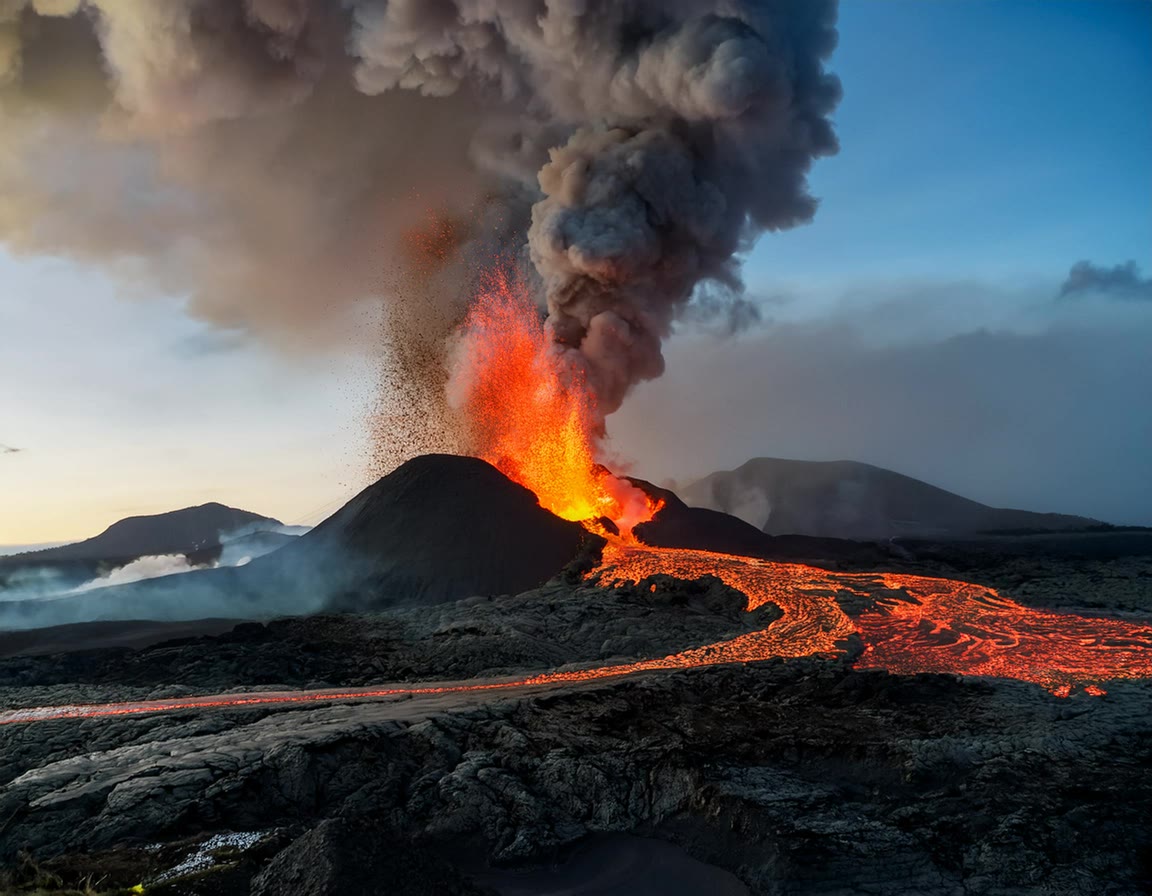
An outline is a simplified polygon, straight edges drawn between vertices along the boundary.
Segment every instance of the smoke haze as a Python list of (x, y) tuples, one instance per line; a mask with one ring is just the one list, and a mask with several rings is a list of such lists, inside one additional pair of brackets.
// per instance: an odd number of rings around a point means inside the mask
[(1055, 279), (1014, 288), (971, 282), (894, 282), (856, 286), (835, 303), (806, 292), (767, 311), (762, 326), (719, 344), (715, 336), (685, 329), (669, 343), (669, 371), (661, 380), (649, 384), (613, 419), (612, 438), (621, 452), (644, 460), (639, 475), (686, 484), (716, 470), (734, 469), (752, 457), (862, 461), (894, 470), (994, 506), (1083, 515), (1119, 524), (1152, 525), (1152, 403), (1147, 400), (1147, 383), (1152, 382), (1152, 305), (1135, 302), (1054, 302)]
[(1059, 293), (1060, 298), (1073, 298), (1098, 294), (1123, 299), (1139, 301), (1152, 301), (1152, 278), (1143, 278), (1134, 260), (1111, 267), (1098, 265), (1086, 260), (1082, 260), (1073, 265)]
[[(550, 332), (595, 389), (603, 412), (614, 411), (634, 384), (663, 372), (662, 342), (701, 282), (739, 294), (738, 255), (760, 232), (802, 224), (816, 211), (805, 180), (812, 160), (837, 150), (828, 117), (839, 98), (839, 84), (822, 66), (836, 43), (832, 0), (590, 0), (578, 3), (477, 0), (172, 0), (0, 0), (0, 239), (17, 251), (62, 255), (112, 268), (131, 291), (186, 294), (191, 312), (231, 331), (249, 331), (287, 346), (348, 338), (358, 301), (388, 291), (391, 337), (414, 339), (436, 353), (468, 290), (471, 261), (499, 250), (531, 262), (546, 302)], [(461, 224), (449, 250), (412, 288), (411, 273), (381, 285), (382, 271), (414, 263), (401, 247), (428, 210)], [(403, 375), (420, 377), (422, 364), (397, 361)]]

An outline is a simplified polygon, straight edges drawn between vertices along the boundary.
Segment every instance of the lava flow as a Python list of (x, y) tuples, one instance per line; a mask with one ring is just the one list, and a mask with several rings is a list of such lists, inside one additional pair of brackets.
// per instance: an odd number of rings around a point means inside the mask
[[(653, 517), (661, 507), (629, 483), (611, 476), (596, 462), (604, 429), (583, 376), (562, 366), (523, 283), (501, 269), (490, 275), (465, 325), (468, 353), (466, 414), (480, 438), (480, 455), (538, 495), (541, 505), (567, 519), (579, 521), (608, 539), (601, 565), (589, 574), (603, 583), (638, 582), (657, 574), (690, 580), (713, 575), (747, 596), (749, 610), (771, 601), (785, 614), (766, 629), (716, 644), (634, 664), (540, 676), (533, 680), (582, 680), (634, 671), (842, 653), (846, 639), (856, 633), (865, 645), (857, 666), (901, 673), (940, 672), (1013, 678), (1037, 683), (1060, 695), (1081, 684), (1101, 693), (1098, 683), (1112, 679), (1152, 677), (1152, 628), (1148, 623), (1084, 617), (1025, 608), (982, 586), (951, 580), (899, 574), (838, 574), (803, 565), (774, 563), (732, 555), (645, 546), (632, 537), (632, 527)], [(873, 607), (851, 620), (836, 601), (837, 593), (853, 594)], [(595, 520), (610, 518), (622, 534), (618, 538)]]
[[(659, 573), (690, 581), (712, 575), (746, 596), (750, 611), (770, 601), (784, 614), (765, 629), (730, 640), (637, 664), (632, 669), (679, 668), (725, 662), (749, 662), (777, 657), (826, 656), (844, 653), (847, 636), (857, 634), (864, 645), (855, 667), (904, 674), (930, 672), (1018, 679), (1040, 685), (1060, 696), (1068, 696), (1077, 685), (1094, 695), (1104, 694), (1101, 683), (1121, 679), (1152, 678), (1152, 622), (1083, 616), (1026, 608), (983, 586), (951, 579), (891, 573), (839, 573), (795, 563), (779, 563), (712, 552), (617, 544), (607, 547), (602, 565), (591, 573), (603, 582), (640, 582)], [(871, 607), (851, 619), (840, 606), (837, 595), (852, 596)]]
[[(601, 563), (586, 576), (606, 588), (621, 583), (639, 584), (658, 574), (688, 581), (713, 576), (746, 596), (749, 611), (771, 602), (783, 615), (764, 628), (709, 645), (637, 662), (545, 673), (514, 680), (315, 691), (233, 694), (138, 702), (40, 707), (0, 712), (0, 725), (219, 707), (290, 705), (493, 691), (594, 681), (639, 673), (785, 658), (845, 656), (850, 636), (858, 636), (863, 646), (855, 667), (904, 674), (931, 672), (1016, 679), (1039, 685), (1064, 698), (1079, 686), (1089, 695), (1104, 695), (1103, 683), (1120, 679), (1152, 678), (1152, 622), (1086, 617), (1023, 607), (988, 587), (956, 580), (890, 573), (839, 573), (808, 566), (698, 550), (659, 548), (641, 544), (631, 533), (632, 526), (651, 519), (661, 508), (637, 487), (608, 473), (596, 460), (603, 431), (593, 401), (577, 372), (565, 369), (551, 345), (525, 289), (505, 272), (492, 274), (462, 332), (469, 363), (458, 370), (454, 387), (464, 393), (461, 406), (470, 420), (479, 455), (537, 494), (541, 505), (606, 537)], [(866, 609), (851, 618), (841, 606), (842, 595)]]
[[(654, 548), (632, 544), (616, 537), (607, 544), (601, 565), (588, 575), (606, 586), (625, 582), (637, 584), (657, 574), (690, 580), (713, 576), (745, 594), (751, 610), (771, 601), (784, 614), (766, 628), (713, 644), (638, 662), (552, 672), (511, 680), (292, 692), (242, 693), (119, 703), (36, 707), (0, 712), (0, 725), (232, 707), (284, 706), (500, 691), (541, 686), (574, 684), (643, 673), (781, 658), (844, 655), (848, 637), (857, 633), (865, 645), (856, 667), (898, 673), (939, 672), (1012, 678), (1039, 684), (1060, 697), (1068, 697), (1076, 685), (1094, 697), (1107, 692), (1099, 685), (1112, 679), (1152, 678), (1152, 627), (1150, 623), (1086, 617), (1025, 608), (982, 586), (940, 578), (882, 573), (836, 573), (800, 564), (781, 563), (704, 551)], [(835, 597), (844, 593), (875, 602), (875, 608), (850, 619)]]

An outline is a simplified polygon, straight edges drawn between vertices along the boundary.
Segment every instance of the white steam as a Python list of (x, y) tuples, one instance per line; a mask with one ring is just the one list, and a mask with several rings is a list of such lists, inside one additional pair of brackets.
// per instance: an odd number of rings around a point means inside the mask
[(216, 564), (192, 565), (185, 555), (168, 555), (145, 556), (110, 571), (64, 593), (71, 594), (83, 593), (107, 587), (127, 584), (154, 578), (185, 573), (198, 569), (210, 568)]

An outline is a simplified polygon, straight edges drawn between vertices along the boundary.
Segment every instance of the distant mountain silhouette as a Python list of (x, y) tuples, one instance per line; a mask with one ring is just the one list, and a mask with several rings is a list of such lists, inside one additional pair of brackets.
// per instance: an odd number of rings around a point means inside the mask
[(880, 546), (841, 538), (792, 534), (772, 536), (735, 516), (714, 509), (689, 506), (673, 492), (636, 478), (630, 478), (631, 482), (663, 504), (651, 521), (636, 526), (634, 532), (643, 543), (657, 547), (684, 548), (742, 555), (784, 562), (800, 562), (832, 568), (872, 568), (891, 560), (891, 555)]
[(202, 505), (160, 514), (127, 518), (113, 524), (97, 536), (72, 544), (0, 558), (0, 567), (93, 563), (112, 564), (126, 563), (143, 556), (178, 554), (192, 556), (218, 549), (221, 535), (249, 527), (270, 527), (283, 525), (277, 520), (214, 502)]
[(1099, 521), (1076, 516), (990, 507), (913, 478), (872, 465), (850, 461), (816, 462), (756, 457), (734, 471), (719, 471), (677, 491), (688, 505), (733, 514), (769, 535), (800, 535), (868, 540), (883, 539), (895, 536), (938, 537), (1018, 530), (1044, 530), (1061, 531), (1099, 525)]

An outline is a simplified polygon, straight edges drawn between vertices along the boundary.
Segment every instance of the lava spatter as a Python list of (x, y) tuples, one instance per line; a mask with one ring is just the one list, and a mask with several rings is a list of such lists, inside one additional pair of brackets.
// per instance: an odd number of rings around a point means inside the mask
[(581, 522), (598, 532), (600, 519), (607, 518), (623, 533), (630, 533), (633, 526), (650, 519), (659, 506), (642, 491), (599, 464), (603, 450), (603, 423), (594, 394), (588, 389), (583, 373), (566, 361), (549, 336), (526, 284), (511, 266), (498, 266), (485, 274), (460, 333), (450, 392), (465, 419), (472, 451), (536, 494), (541, 506), (564, 519)]

